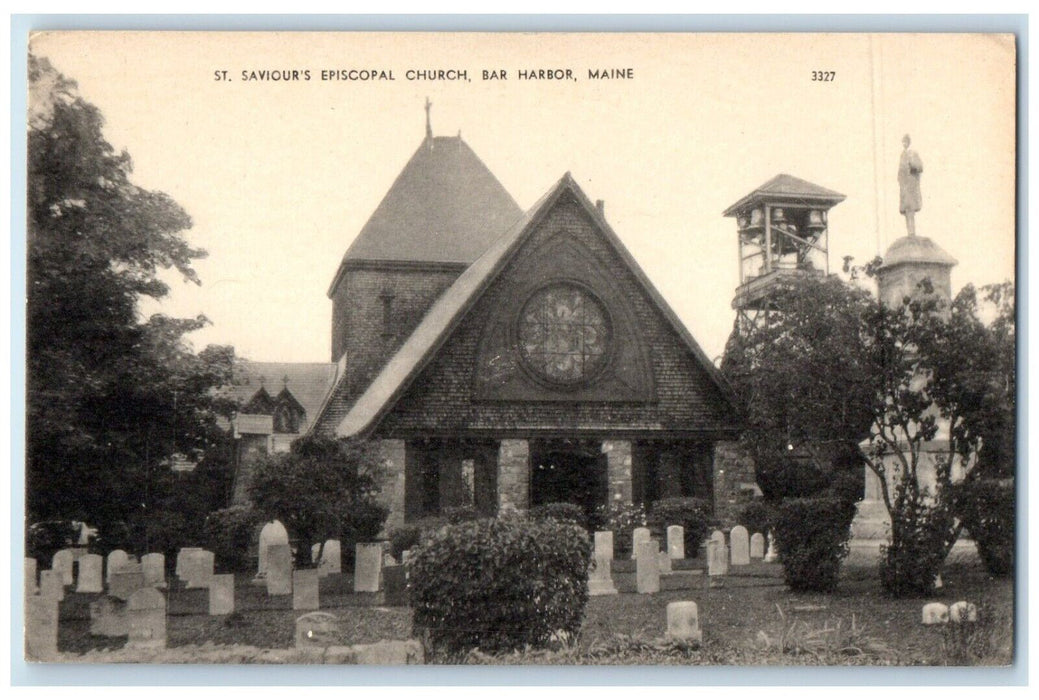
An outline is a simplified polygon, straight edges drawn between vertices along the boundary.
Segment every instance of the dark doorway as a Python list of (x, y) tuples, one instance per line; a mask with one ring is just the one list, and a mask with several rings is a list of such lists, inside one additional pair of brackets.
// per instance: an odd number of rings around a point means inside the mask
[(599, 443), (584, 443), (576, 441), (552, 441), (532, 445), (530, 498), (531, 506), (560, 502), (572, 503), (580, 506), (589, 514), (601, 505), (606, 504), (608, 497), (607, 464)]

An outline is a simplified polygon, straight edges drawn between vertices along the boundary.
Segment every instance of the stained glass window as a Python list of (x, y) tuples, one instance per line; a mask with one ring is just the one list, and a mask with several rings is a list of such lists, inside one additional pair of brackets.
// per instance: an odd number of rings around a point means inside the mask
[(572, 284), (558, 283), (543, 288), (532, 295), (521, 312), (518, 330), (519, 350), (526, 364), (535, 374), (554, 383), (575, 384), (586, 380), (598, 372), (606, 362), (610, 338), (610, 322), (601, 302), (584, 289)]

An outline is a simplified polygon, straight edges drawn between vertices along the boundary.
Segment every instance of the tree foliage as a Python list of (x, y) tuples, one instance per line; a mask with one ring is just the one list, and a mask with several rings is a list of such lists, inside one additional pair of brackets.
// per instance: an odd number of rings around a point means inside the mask
[(298, 544), (297, 559), (301, 564), (310, 563), (311, 544), (322, 544), (328, 539), (344, 537), (343, 546), (348, 547), (360, 538), (369, 540), (377, 534), (388, 514), (387, 509), (375, 501), (381, 464), (374, 445), (368, 442), (311, 435), (295, 440), (289, 452), (265, 456), (256, 463), (249, 491), (253, 504), (266, 518), (280, 520)]
[[(176, 479), (170, 475), (169, 460), (176, 454), (196, 462), (226, 439), (217, 419), (231, 408), (210, 391), (230, 378), (233, 349), (213, 346), (195, 355), (183, 337), (206, 324), (206, 318), (178, 319), (158, 314), (142, 321), (137, 308), (141, 297), (162, 298), (169, 290), (157, 275), (161, 269), (176, 268), (185, 279), (199, 283), (191, 262), (206, 253), (189, 245), (181, 235), (192, 220), (168, 195), (140, 188), (131, 182), (132, 162), (127, 152), (117, 153), (104, 137), (102, 113), (78, 95), (75, 83), (58, 74), (45, 59), (30, 56), (29, 74), (31, 105), (28, 139), (27, 470), (27, 514), (30, 521), (59, 518), (84, 520), (113, 532), (110, 525), (140, 521), (166, 502), (175, 499)], [(195, 503), (203, 514), (212, 504)]]

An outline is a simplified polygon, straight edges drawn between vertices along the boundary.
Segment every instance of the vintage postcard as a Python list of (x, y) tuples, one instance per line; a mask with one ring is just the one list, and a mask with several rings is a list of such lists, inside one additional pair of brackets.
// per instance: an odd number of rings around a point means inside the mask
[(25, 658), (45, 663), (1007, 666), (1015, 660), (1016, 286), (1017, 42), (1012, 34), (671, 34), (43, 31), (30, 36), (28, 66)]

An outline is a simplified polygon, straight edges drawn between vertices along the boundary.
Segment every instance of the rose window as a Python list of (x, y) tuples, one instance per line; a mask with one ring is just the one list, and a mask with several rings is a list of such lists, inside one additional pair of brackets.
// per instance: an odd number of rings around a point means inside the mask
[(601, 370), (607, 360), (610, 337), (610, 322), (604, 306), (595, 296), (576, 285), (560, 283), (545, 287), (534, 293), (524, 306), (519, 318), (518, 331), (519, 351), (526, 365), (534, 374), (553, 383), (568, 385), (588, 380)]

